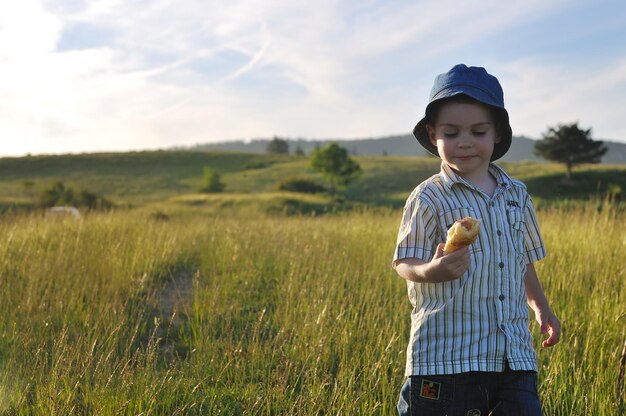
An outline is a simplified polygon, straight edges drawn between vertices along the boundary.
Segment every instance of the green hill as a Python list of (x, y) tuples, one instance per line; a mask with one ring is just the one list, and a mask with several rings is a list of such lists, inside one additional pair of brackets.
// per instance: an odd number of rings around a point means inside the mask
[[(310, 169), (308, 159), (304, 157), (227, 152), (173, 151), (140, 152), (42, 156), (0, 159), (0, 205), (5, 209), (34, 206), (40, 190), (59, 180), (75, 190), (85, 189), (103, 196), (119, 207), (130, 206), (162, 210), (177, 209), (194, 209), (207, 212), (216, 210), (238, 212), (242, 210), (260, 210), (266, 212), (320, 212), (331, 209), (351, 209), (355, 207), (386, 207), (396, 209), (401, 207), (410, 191), (422, 181), (438, 171), (440, 161), (434, 157), (355, 156), (364, 174), (342, 191), (343, 203), (339, 204), (324, 195), (312, 195), (278, 192), (277, 184), (287, 177), (305, 177), (322, 184), (322, 178)], [(511, 175), (526, 182), (530, 192), (541, 204), (552, 204), (564, 200), (584, 200), (594, 197), (603, 197), (610, 191), (620, 199), (626, 189), (626, 165), (583, 165), (574, 170), (575, 187), (561, 184), (565, 169), (560, 165), (534, 162), (500, 162)], [(196, 191), (203, 181), (203, 170), (207, 165), (219, 173), (226, 187), (225, 192), (218, 195), (201, 195)]]
[[(31, 181), (38, 187), (57, 181), (61, 181), (68, 185), (78, 188), (85, 188), (111, 198), (119, 203), (141, 204), (146, 202), (159, 200), (175, 195), (190, 193), (201, 183), (203, 166), (210, 166), (225, 175), (245, 170), (249, 166), (259, 165), (259, 156), (254, 154), (181, 151), (171, 152), (161, 151), (147, 152), (79, 154), (75, 155), (34, 156), (18, 158), (0, 158), (0, 198), (19, 199), (25, 197), (25, 183)], [(264, 166), (283, 159), (275, 157), (262, 157), (261, 161)]]
[[(324, 139), (316, 140), (294, 139), (283, 139), (288, 142), (290, 151), (293, 153), (299, 148), (308, 155), (316, 147), (332, 141), (338, 142), (341, 146), (349, 150), (352, 155), (369, 156), (428, 156), (427, 152), (418, 145), (413, 135), (409, 134), (375, 138), (355, 139)], [(187, 150), (216, 151), (229, 151), (249, 153), (265, 153), (270, 139), (256, 139), (249, 141), (235, 141), (199, 144)], [(507, 161), (544, 161), (534, 154), (534, 148), (535, 140), (522, 136), (514, 136), (510, 149), (502, 160)], [(602, 164), (626, 164), (626, 143), (603, 140), (609, 151), (602, 159)]]

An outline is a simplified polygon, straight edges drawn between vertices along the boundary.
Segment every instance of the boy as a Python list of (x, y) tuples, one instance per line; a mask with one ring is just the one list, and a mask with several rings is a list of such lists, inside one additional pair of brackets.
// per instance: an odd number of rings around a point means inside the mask
[[(542, 332), (550, 335), (542, 344), (544, 348), (556, 344), (560, 336), (560, 323), (550, 308), (532, 264), (546, 256), (531, 199), (522, 183), (509, 177), (502, 169), (492, 163), (507, 152), (511, 143), (512, 133), (500, 83), (483, 68), (458, 65), (436, 78), (423, 119), (415, 127), (414, 134), (420, 144), (442, 160), (440, 173), (421, 183), (407, 199), (398, 236), (393, 265), (399, 275), (407, 280), (409, 297), (412, 304), (410, 343), (407, 350), (406, 381), (401, 391), (398, 408), (400, 415), (541, 415), (541, 406), (537, 391), (537, 365), (528, 324), (528, 304), (533, 310)], [(481, 219), (481, 230), (477, 240), (470, 246), (448, 254), (443, 252), (447, 229), (456, 221), (466, 216)]]

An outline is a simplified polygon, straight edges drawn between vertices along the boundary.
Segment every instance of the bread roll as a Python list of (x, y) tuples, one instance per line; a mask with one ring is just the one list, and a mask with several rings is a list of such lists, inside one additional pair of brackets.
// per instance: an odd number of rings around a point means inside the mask
[(476, 239), (480, 231), (480, 220), (469, 217), (464, 218), (456, 221), (448, 231), (447, 238), (444, 249), (444, 253), (450, 253), (473, 243)]

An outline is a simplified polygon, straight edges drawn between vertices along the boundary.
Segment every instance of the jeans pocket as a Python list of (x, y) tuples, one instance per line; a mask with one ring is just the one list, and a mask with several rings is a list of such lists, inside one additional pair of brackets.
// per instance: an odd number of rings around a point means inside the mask
[(411, 376), (410, 403), (411, 415), (443, 415), (453, 400), (454, 394), (454, 377), (446, 375), (439, 375), (435, 376)]

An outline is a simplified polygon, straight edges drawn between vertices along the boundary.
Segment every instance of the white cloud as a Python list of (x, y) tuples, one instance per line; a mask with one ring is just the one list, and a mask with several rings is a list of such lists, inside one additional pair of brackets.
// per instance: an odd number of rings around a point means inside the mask
[[(445, 70), (465, 56), (488, 58), (491, 37), (505, 36), (512, 28), (559, 10), (564, 2), (536, 0), (506, 4), (496, 0), (472, 3), (449, 0), (437, 2), (366, 1), (362, 2), (258, 0), (203, 1), (183, 0), (141, 0), (130, 2), (119, 0), (25, 0), (0, 7), (0, 107), (3, 115), (0, 136), (13, 138), (14, 150), (5, 148), (3, 153), (52, 152), (150, 148), (205, 141), (266, 136), (274, 134), (311, 137), (356, 137), (409, 132), (425, 100), (436, 71)], [(595, 78), (582, 69), (564, 74), (560, 65), (522, 56), (508, 64), (491, 57), (506, 79), (505, 89), (513, 120), (523, 133), (537, 135), (552, 113), (564, 118), (583, 108), (590, 119), (579, 118), (583, 126), (599, 120), (593, 131), (609, 135), (623, 129), (614, 112), (602, 110), (603, 99), (623, 100), (624, 64), (599, 71)], [(96, 27), (107, 35), (96, 42), (83, 42), (80, 49), (56, 50), (59, 40), (72, 35), (74, 28)], [(578, 92), (555, 93), (568, 83), (584, 83)], [(621, 97), (613, 91), (620, 85)]]
[(0, 2), (0, 60), (4, 61), (11, 60), (18, 60), (25, 64), (29, 63), (31, 59), (35, 59), (41, 54), (53, 50), (61, 25), (61, 21), (53, 15), (45, 10), (37, 0), (22, 0), (18, 2)]
[(541, 59), (524, 59), (512, 64), (507, 68), (508, 100), (514, 131), (518, 125), (522, 127), (516, 132), (534, 137), (540, 137), (547, 127), (565, 123), (579, 122), (581, 127), (592, 128), (593, 137), (601, 138), (626, 138), (626, 127), (619, 109), (626, 107), (626, 59), (619, 59), (613, 62), (586, 62), (575, 65)]

